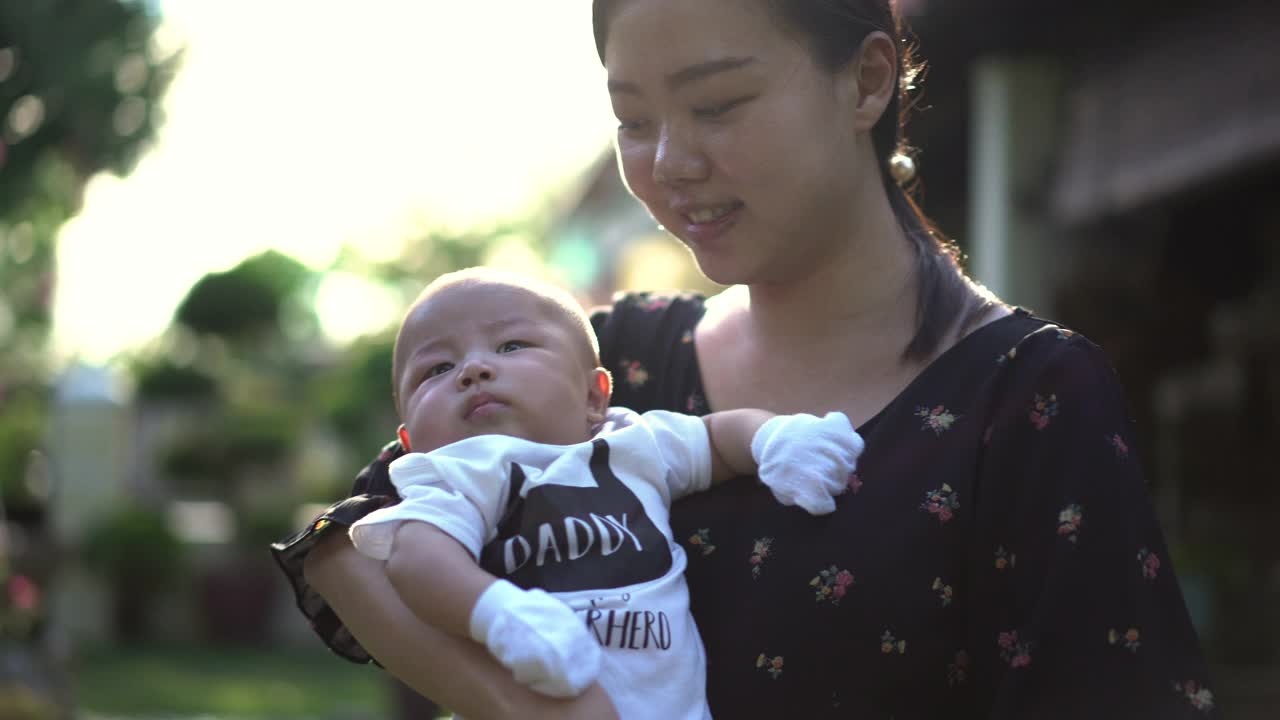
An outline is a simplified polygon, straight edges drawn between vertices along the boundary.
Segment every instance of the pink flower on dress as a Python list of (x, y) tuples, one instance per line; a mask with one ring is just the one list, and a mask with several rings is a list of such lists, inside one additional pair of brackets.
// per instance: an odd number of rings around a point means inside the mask
[(1116, 452), (1117, 456), (1123, 459), (1128, 457), (1129, 452), (1129, 448), (1127, 444), (1119, 433), (1113, 433), (1108, 439), (1108, 441)]
[(1122, 645), (1132, 653), (1136, 653), (1140, 646), (1140, 634), (1138, 629), (1132, 627), (1121, 633), (1113, 628), (1108, 630), (1108, 643), (1111, 645)]
[(1008, 663), (1011, 668), (1025, 667), (1031, 663), (1030, 648), (1030, 643), (1019, 641), (1017, 631), (999, 632), (997, 639), (997, 644), (1000, 650), (1000, 657)]
[(1137, 552), (1137, 558), (1143, 577), (1148, 580), (1153, 580), (1157, 577), (1161, 564), (1158, 555), (1147, 548), (1143, 547)]
[(842, 570), (833, 565), (826, 569), (822, 570), (808, 584), (815, 589), (815, 602), (829, 601), (833, 605), (839, 605), (840, 600), (845, 596), (850, 586), (854, 584), (854, 576), (847, 570)]
[(945, 607), (949, 606), (953, 600), (954, 591), (951, 585), (947, 584), (939, 577), (933, 581), (931, 589), (935, 591), (938, 595), (942, 606)]
[(690, 537), (688, 541), (690, 545), (698, 547), (704, 557), (711, 554), (716, 550), (716, 546), (711, 542), (710, 532), (709, 528), (700, 528), (694, 535)]
[(749, 559), (753, 579), (757, 579), (761, 574), (763, 562), (770, 557), (773, 541), (773, 537), (764, 537), (755, 539), (752, 553)]
[(883, 654), (892, 654), (896, 651), (899, 654), (905, 654), (906, 648), (906, 641), (898, 639), (894, 636), (891, 630), (886, 629), (880, 639), (880, 649)]
[(1083, 522), (1082, 507), (1074, 503), (1069, 505), (1060, 512), (1058, 519), (1058, 524), (1057, 533), (1065, 538), (1073, 544), (1078, 542), (1078, 535)]
[(1016, 554), (1010, 552), (1000, 545), (995, 552), (995, 566), (997, 570), (1003, 570), (1016, 566)]
[(1213, 710), (1215, 706), (1214, 695), (1210, 690), (1201, 686), (1193, 680), (1189, 680), (1184, 683), (1173, 683), (1174, 690), (1183, 694), (1190, 704), (1198, 710), (1207, 713)]
[(649, 374), (642, 364), (637, 361), (633, 361), (624, 359), (622, 363), (625, 381), (634, 390), (642, 386), (649, 380)]
[(940, 524), (944, 524), (950, 520), (959, 506), (959, 501), (956, 492), (947, 484), (943, 484), (941, 488), (926, 493), (926, 498), (922, 503), (919, 508), (937, 516)]
[(948, 685), (953, 686), (964, 684), (967, 680), (971, 662), (967, 652), (961, 650), (956, 653), (954, 661), (947, 666), (947, 675)]
[(916, 409), (915, 415), (923, 419), (923, 429), (932, 430), (936, 435), (940, 435), (951, 427), (961, 416), (954, 415), (941, 404), (931, 409), (921, 406)]
[(783, 656), (768, 657), (766, 653), (760, 653), (757, 658), (755, 665), (757, 669), (763, 670), (769, 673), (772, 679), (776, 680), (782, 672), (784, 661)]
[(1029, 414), (1030, 421), (1037, 430), (1043, 430), (1049, 425), (1051, 418), (1058, 414), (1058, 403), (1056, 399), (1056, 394), (1050, 394), (1048, 398), (1044, 398), (1040, 395), (1036, 393), (1032, 408)]

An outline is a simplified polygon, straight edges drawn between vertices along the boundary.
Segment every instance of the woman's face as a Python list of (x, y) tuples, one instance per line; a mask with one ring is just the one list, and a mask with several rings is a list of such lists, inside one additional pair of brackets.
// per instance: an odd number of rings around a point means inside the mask
[(703, 273), (723, 284), (776, 282), (814, 268), (849, 235), (859, 178), (853, 114), (857, 102), (856, 69), (845, 69), (834, 75), (816, 65), (804, 40), (784, 30), (760, 0), (623, 0), (609, 20), (605, 58), (612, 104), (620, 123), (617, 138), (618, 159), (628, 187), (659, 223), (691, 249)]

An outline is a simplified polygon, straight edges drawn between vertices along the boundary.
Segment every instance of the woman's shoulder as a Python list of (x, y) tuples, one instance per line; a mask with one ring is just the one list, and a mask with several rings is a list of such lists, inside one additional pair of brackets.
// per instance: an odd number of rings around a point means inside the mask
[(674, 313), (679, 314), (691, 311), (702, 312), (707, 300), (701, 293), (671, 291), (665, 292), (643, 291), (622, 291), (614, 294), (608, 304), (599, 305), (591, 309), (592, 320), (598, 329), (602, 324), (621, 321), (651, 318), (661, 318)]
[(1128, 403), (1122, 384), (1113, 364), (1102, 348), (1080, 332), (1062, 323), (1044, 319), (1019, 308), (1013, 315), (993, 323), (979, 355), (973, 358), (985, 368), (976, 370), (965, 380), (975, 388), (975, 401), (987, 405), (993, 417), (1035, 415), (1043, 408), (1048, 412), (1057, 412), (1062, 402), (1105, 414), (1129, 412)]
[(1084, 335), (1063, 323), (1043, 318), (1024, 308), (1014, 307), (971, 331), (938, 359), (945, 365), (950, 356), (990, 359), (999, 367), (1010, 366), (1014, 360), (1020, 360), (1019, 365), (1024, 366), (1052, 363), (1066, 355), (1087, 355), (1097, 359), (1104, 359), (1101, 349)]
[(1110, 363), (1102, 349), (1085, 335), (1063, 323), (1042, 318), (1024, 309), (1017, 308), (1007, 320), (1007, 327), (1000, 339), (1003, 349), (996, 359), (998, 365), (1011, 369), (1016, 367), (1024, 371), (1046, 370), (1068, 365), (1082, 365), (1103, 366), (1110, 370)]
[(946, 409), (981, 414), (1032, 402), (1037, 394), (1047, 397), (1059, 388), (1087, 391), (1100, 399), (1124, 397), (1119, 381), (1111, 363), (1101, 348), (1082, 334), (1062, 323), (1044, 319), (1024, 309), (1015, 308), (1012, 313), (983, 325), (971, 332), (931, 364), (900, 398), (908, 410), (917, 406), (934, 407), (936, 398), (947, 398)]
[(621, 292), (614, 296), (611, 303), (592, 309), (591, 321), (601, 347), (602, 356), (607, 358), (618, 355), (624, 347), (631, 355), (644, 348), (653, 353), (671, 347), (671, 338), (678, 339), (693, 328), (705, 312), (706, 299), (702, 294), (687, 292), (644, 292)]
[(694, 343), (694, 331), (706, 309), (704, 296), (694, 293), (670, 293), (632, 292), (616, 295), (612, 304), (593, 313), (592, 322), (599, 339), (601, 362), (614, 376), (614, 402), (641, 412), (654, 409), (679, 410), (696, 414), (705, 410)]

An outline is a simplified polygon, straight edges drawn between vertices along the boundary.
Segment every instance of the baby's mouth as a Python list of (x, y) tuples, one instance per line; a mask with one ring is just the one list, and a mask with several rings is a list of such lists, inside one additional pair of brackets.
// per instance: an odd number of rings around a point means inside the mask
[(470, 419), (478, 412), (482, 414), (503, 405), (503, 403), (489, 393), (481, 393), (474, 396), (467, 402), (464, 414), (464, 419)]

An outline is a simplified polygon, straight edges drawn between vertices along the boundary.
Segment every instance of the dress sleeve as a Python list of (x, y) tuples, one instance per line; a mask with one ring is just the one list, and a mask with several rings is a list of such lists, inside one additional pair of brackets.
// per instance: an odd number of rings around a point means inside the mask
[(1059, 717), (1197, 718), (1211, 717), (1214, 705), (1205, 666), (1136, 457), (1132, 424), (1117, 377), (1100, 350), (1083, 338), (1049, 327), (1024, 341), (1004, 362), (1010, 363), (1007, 382), (991, 411), (976, 491), (975, 541), (970, 574), (972, 604), (967, 641), (979, 707), (992, 707), (992, 718)]
[(305, 560), (310, 551), (332, 533), (346, 533), (352, 524), (373, 511), (399, 502), (399, 497), (391, 483), (388, 472), (389, 464), (404, 453), (397, 440), (384, 447), (375, 459), (358, 474), (353, 486), (351, 496), (328, 507), (298, 532), (270, 546), (273, 557), (293, 589), (296, 604), (322, 642), (339, 656), (356, 663), (369, 663), (372, 659), (351, 634), (325, 600), (307, 582), (303, 572)]
[(704, 299), (698, 294), (661, 294), (641, 292), (618, 294), (611, 306), (596, 310), (591, 317), (600, 345), (602, 365), (612, 373), (614, 385), (612, 404), (627, 407), (639, 413), (654, 409), (670, 409), (697, 415), (706, 412), (705, 401), (692, 391), (691, 382), (697, 376), (695, 354), (693, 350), (693, 329), (704, 310)]

